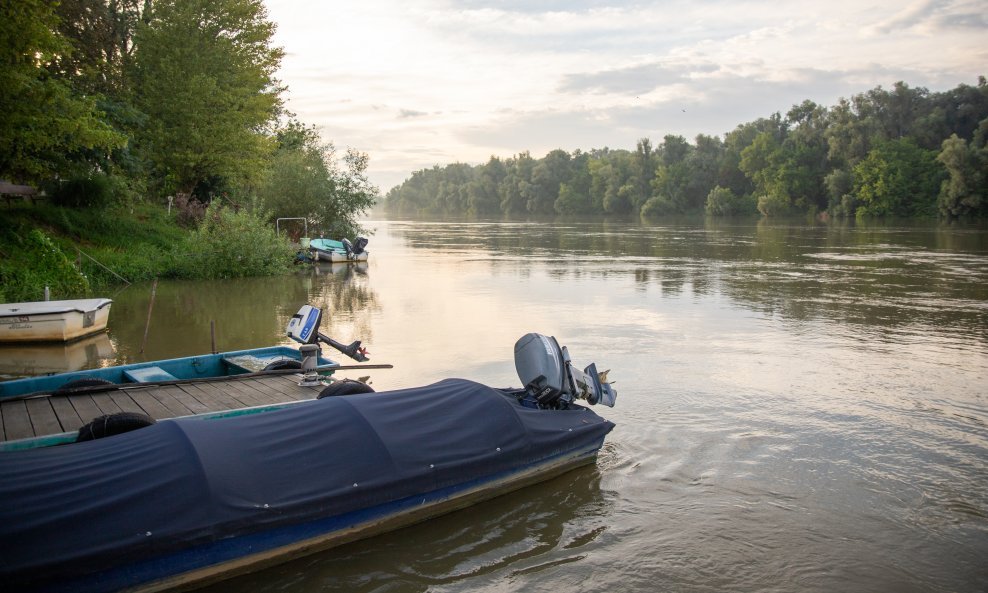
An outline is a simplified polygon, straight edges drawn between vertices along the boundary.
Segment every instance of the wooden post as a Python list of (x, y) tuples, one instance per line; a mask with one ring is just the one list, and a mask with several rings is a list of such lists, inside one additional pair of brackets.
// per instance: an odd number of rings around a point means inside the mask
[(152, 285), (151, 294), (149, 305), (145, 330), (140, 351), (142, 355), (144, 352), (148, 334), (152, 310), (156, 292), (157, 278), (155, 278)]
[(215, 325), (215, 320), (210, 320), (211, 340), (211, 350), (212, 354), (217, 354), (216, 342)]

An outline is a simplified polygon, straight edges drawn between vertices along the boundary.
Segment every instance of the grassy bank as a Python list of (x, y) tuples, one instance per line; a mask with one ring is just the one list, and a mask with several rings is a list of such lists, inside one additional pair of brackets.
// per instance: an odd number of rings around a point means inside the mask
[(145, 205), (116, 209), (74, 209), (43, 204), (0, 206), (0, 303), (42, 300), (45, 286), (49, 286), (52, 300), (92, 296), (118, 284), (156, 278), (217, 278), (277, 274), (290, 269), (294, 251), (286, 239), (277, 237), (272, 226), (259, 216), (245, 211), (237, 212), (219, 207), (211, 208), (193, 229), (180, 226), (174, 212), (170, 214), (161, 206)]

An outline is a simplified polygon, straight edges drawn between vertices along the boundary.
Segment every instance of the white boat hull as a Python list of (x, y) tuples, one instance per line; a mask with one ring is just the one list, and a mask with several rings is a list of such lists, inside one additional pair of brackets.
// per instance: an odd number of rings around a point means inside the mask
[(337, 263), (360, 262), (367, 262), (369, 253), (365, 251), (361, 254), (348, 256), (346, 254), (333, 251), (332, 252), (323, 250), (317, 249), (313, 250), (314, 258), (317, 262)]
[(97, 333), (105, 330), (112, 301), (108, 299), (79, 299), (75, 300), (48, 301), (21, 303), (9, 303), (0, 305), (0, 343), (27, 342), (66, 342)]

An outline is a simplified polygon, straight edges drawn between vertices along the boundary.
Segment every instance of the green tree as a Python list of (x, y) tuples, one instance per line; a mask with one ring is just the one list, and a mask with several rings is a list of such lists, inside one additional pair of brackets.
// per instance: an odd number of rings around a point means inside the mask
[[(945, 167), (948, 177), (942, 183), (938, 199), (939, 210), (944, 216), (957, 217), (981, 213), (988, 198), (988, 151), (987, 147), (976, 148), (974, 140), (969, 144), (953, 133), (950, 138), (943, 141), (941, 152), (937, 156), (937, 161)], [(988, 129), (988, 118), (984, 122), (984, 127)]]
[(936, 153), (919, 148), (910, 138), (880, 142), (872, 150), (867, 157), (854, 167), (854, 193), (861, 203), (856, 212), (857, 216), (922, 216), (936, 214), (937, 194), (945, 173), (936, 159)]
[(491, 156), (487, 164), (479, 167), (474, 180), (470, 184), (467, 190), (468, 198), (468, 211), (475, 215), (490, 215), (499, 212), (500, 200), (498, 188), (508, 174), (504, 163), (498, 158)]
[(756, 212), (754, 201), (747, 196), (737, 196), (730, 189), (718, 186), (716, 186), (709, 193), (707, 197), (704, 210), (707, 215), (716, 216), (729, 216), (755, 214)]
[(569, 178), (570, 156), (565, 150), (557, 149), (550, 152), (532, 168), (531, 182), (523, 192), (526, 198), (526, 209), (529, 213), (538, 214), (549, 214), (554, 213), (554, 203), (559, 198), (560, 185)]
[(60, 0), (55, 6), (58, 19), (58, 30), (72, 45), (72, 51), (58, 54), (50, 67), (61, 76), (72, 81), (74, 87), (88, 94), (97, 94), (120, 101), (126, 94), (125, 64), (134, 48), (133, 37), (140, 20), (145, 0)]
[(281, 217), (305, 217), (311, 226), (319, 228), (335, 237), (352, 237), (364, 232), (357, 221), (357, 217), (372, 206), (378, 191), (366, 178), (368, 159), (365, 154), (350, 149), (340, 158), (331, 143), (323, 143), (315, 127), (305, 125), (293, 119), (286, 123), (275, 135), (278, 147), (272, 158), (269, 172), (257, 190), (261, 208), (268, 213), (270, 219)]
[(146, 23), (138, 28), (134, 41), (133, 89), (137, 105), (149, 118), (137, 138), (142, 152), (153, 165), (159, 181), (167, 191), (191, 192), (198, 184), (216, 177), (223, 178), (235, 185), (256, 183), (273, 146), (264, 131), (273, 122), (281, 103), (281, 88), (273, 77), (283, 55), (282, 49), (270, 46), (276, 25), (269, 21), (261, 0), (156, 0), (145, 14)]
[(569, 180), (560, 184), (559, 195), (554, 204), (555, 211), (561, 214), (585, 214), (593, 211), (593, 206), (591, 200), (591, 187), (592, 179), (589, 167), (590, 155), (577, 150), (574, 154), (570, 163), (571, 170)]
[(47, 67), (60, 56), (71, 53), (71, 46), (57, 31), (58, 19), (53, 10), (54, 4), (40, 0), (20, 0), (0, 3), (0, 50), (3, 62), (0, 68), (0, 177), (23, 182), (41, 182), (54, 176), (74, 173), (77, 155), (84, 151), (108, 152), (125, 144), (126, 138), (105, 123), (94, 98), (76, 94), (67, 82), (54, 76)]

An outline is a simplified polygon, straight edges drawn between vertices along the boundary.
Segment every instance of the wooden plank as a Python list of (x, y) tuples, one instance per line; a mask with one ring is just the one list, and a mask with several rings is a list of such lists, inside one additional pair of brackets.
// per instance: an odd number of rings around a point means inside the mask
[(214, 389), (210, 383), (192, 384), (183, 384), (182, 387), (185, 392), (193, 396), (209, 408), (209, 411), (218, 411), (248, 407), (238, 400), (236, 400), (220, 390)]
[(129, 390), (128, 394), (142, 409), (144, 413), (156, 420), (174, 417), (174, 415), (168, 408), (163, 405), (154, 397), (144, 389), (139, 390)]
[(70, 402), (64, 397), (48, 397), (57, 417), (63, 432), (76, 431), (85, 423), (79, 416)]
[(307, 399), (314, 399), (323, 388), (323, 386), (313, 387), (301, 387), (297, 385), (298, 378), (292, 374), (287, 376), (273, 376), (260, 378), (251, 380), (250, 384), (258, 389), (280, 393), (285, 398), (295, 401)]
[(68, 399), (71, 403), (84, 424), (88, 423), (104, 414), (95, 403), (91, 395), (77, 394), (68, 396)]
[(10, 401), (0, 404), (2, 411), (4, 422), (4, 436), (5, 440), (14, 440), (36, 436), (30, 421), (26, 406), (24, 400), (18, 401)]
[(92, 394), (93, 401), (100, 410), (105, 415), (120, 413), (122, 410), (119, 405), (115, 403), (109, 392), (101, 392)]
[(48, 398), (33, 398), (25, 401), (27, 410), (35, 434), (39, 436), (45, 435), (56, 434), (62, 432), (61, 426)]
[(208, 406), (194, 396), (194, 394), (190, 394), (185, 391), (178, 385), (164, 386), (157, 388), (157, 390), (165, 393), (172, 398), (179, 402), (193, 414), (197, 414), (210, 411)]
[(132, 399), (126, 390), (118, 390), (110, 393), (110, 397), (117, 406), (124, 412), (145, 413), (142, 407)]
[(240, 381), (224, 382), (211, 384), (211, 386), (224, 392), (249, 407), (265, 405), (274, 403), (269, 395), (251, 388)]
[(151, 396), (158, 400), (160, 403), (171, 411), (172, 417), (187, 416), (194, 413), (172, 395), (172, 390), (168, 390), (161, 388), (153, 388), (148, 390)]

